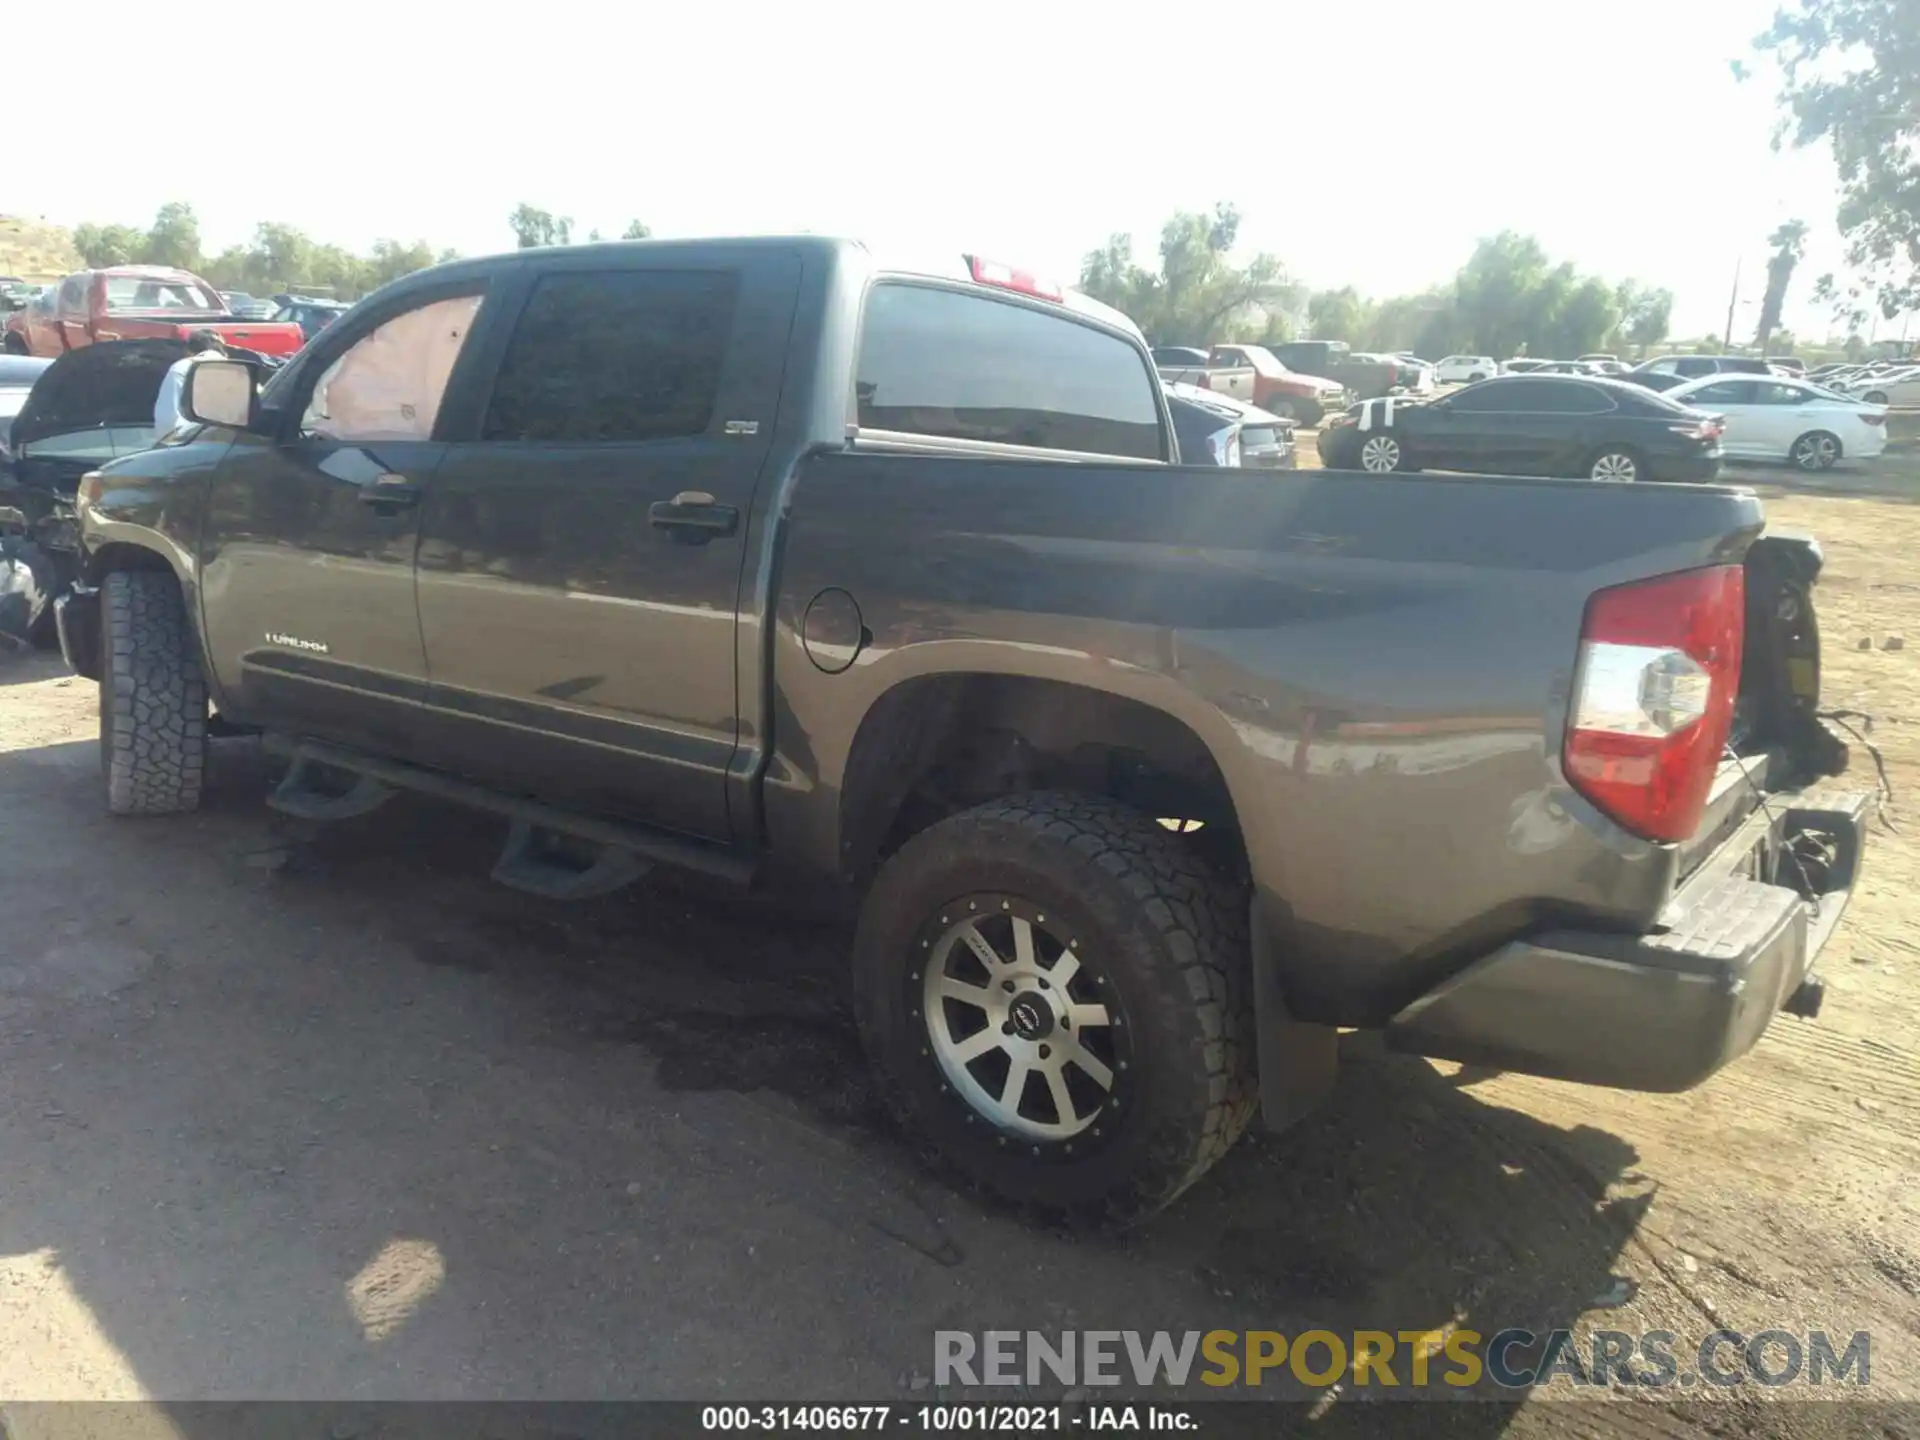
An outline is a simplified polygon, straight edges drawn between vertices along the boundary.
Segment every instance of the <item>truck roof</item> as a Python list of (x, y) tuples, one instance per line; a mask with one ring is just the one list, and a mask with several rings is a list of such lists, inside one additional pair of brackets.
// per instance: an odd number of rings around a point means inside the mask
[[(967, 253), (958, 249), (931, 254), (878, 252), (859, 240), (799, 233), (795, 235), (719, 236), (679, 239), (614, 240), (559, 247), (543, 247), (454, 261), (433, 268), (432, 274), (456, 275), (465, 269), (493, 271), (503, 262), (534, 263), (559, 251), (570, 254), (630, 252), (637, 245), (669, 253), (680, 249), (693, 254), (716, 245), (803, 251), (834, 262), (846, 259), (850, 252), (858, 252), (864, 265), (880, 274), (934, 278), (950, 282), (978, 286), (984, 294), (1005, 293), (997, 287), (975, 281)], [(1145, 341), (1135, 321), (1120, 311), (1061, 283), (1061, 297), (1054, 304)]]

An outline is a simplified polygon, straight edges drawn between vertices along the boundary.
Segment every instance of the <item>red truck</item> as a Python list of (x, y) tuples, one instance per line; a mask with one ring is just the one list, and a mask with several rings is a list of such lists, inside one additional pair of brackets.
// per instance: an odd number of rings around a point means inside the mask
[(55, 357), (97, 341), (144, 339), (183, 339), (195, 331), (211, 330), (236, 347), (275, 357), (294, 354), (305, 341), (300, 326), (292, 322), (245, 321), (233, 315), (212, 286), (185, 270), (144, 265), (80, 271), (66, 277), (57, 287), (6, 318), (4, 348), (11, 354)]

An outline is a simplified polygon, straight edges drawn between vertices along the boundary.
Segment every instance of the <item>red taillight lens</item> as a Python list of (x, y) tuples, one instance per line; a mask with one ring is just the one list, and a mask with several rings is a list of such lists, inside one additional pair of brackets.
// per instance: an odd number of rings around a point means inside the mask
[(1587, 604), (1563, 760), (1572, 786), (1624, 828), (1647, 839), (1679, 842), (1697, 829), (1730, 726), (1739, 681), (1744, 629), (1744, 571), (1728, 564), (1600, 591)]
[(1721, 437), (1724, 433), (1724, 422), (1717, 420), (1708, 420), (1700, 422), (1689, 422), (1675, 423), (1669, 426), (1670, 431), (1681, 436), (1701, 441), (1710, 441)]

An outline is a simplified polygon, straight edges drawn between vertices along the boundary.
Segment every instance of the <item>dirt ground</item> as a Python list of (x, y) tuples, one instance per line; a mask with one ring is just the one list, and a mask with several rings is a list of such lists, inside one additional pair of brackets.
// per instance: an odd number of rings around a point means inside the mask
[[(1920, 1384), (1920, 804), (1920, 549), (1920, 483), (1886, 470), (1806, 494), (1763, 482), (1773, 523), (1816, 531), (1829, 559), (1821, 590), (1828, 704), (1870, 712), (1899, 803), (1875, 833), (1865, 880), (1823, 963), (1831, 994), (1819, 1023), (1779, 1019), (1754, 1054), (1686, 1096), (1640, 1096), (1455, 1072), (1352, 1038), (1335, 1100), (1292, 1133), (1248, 1142), (1169, 1214), (1125, 1239), (1068, 1239), (979, 1207), (920, 1175), (880, 1120), (841, 1000), (837, 936), (669, 881), (565, 908), (488, 885), (494, 826), (420, 800), (333, 828), (292, 862), (260, 803), (268, 766), (252, 741), (220, 741), (204, 812), (158, 823), (108, 821), (96, 793), (95, 689), (43, 655), (0, 655), (0, 1405), (34, 1399), (805, 1397), (917, 1403), (928, 1398), (935, 1329), (1528, 1328), (1871, 1331), (1873, 1395), (1914, 1398)], [(1714, 1402), (1423, 1406), (1450, 1434), (1857, 1434), (1846, 1407), (1766, 1405), (1752, 1389)], [(1322, 1427), (1366, 1408), (1345, 1395)]]

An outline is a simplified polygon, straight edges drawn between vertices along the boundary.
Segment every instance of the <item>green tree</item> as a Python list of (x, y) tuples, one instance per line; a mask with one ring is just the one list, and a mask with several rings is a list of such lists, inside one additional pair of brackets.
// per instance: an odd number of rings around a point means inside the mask
[(624, 240), (638, 240), (651, 238), (651, 231), (645, 224), (637, 219), (630, 221), (620, 238)]
[(120, 224), (99, 225), (88, 222), (76, 225), (73, 234), (75, 248), (89, 268), (101, 268), (135, 263), (145, 252), (147, 236), (136, 228)]
[(1351, 285), (1340, 289), (1315, 292), (1310, 298), (1308, 306), (1308, 321), (1314, 338), (1340, 340), (1356, 343), (1365, 326), (1370, 308)]
[(365, 280), (369, 288), (375, 288), (412, 273), (428, 268), (436, 263), (434, 251), (424, 240), (418, 240), (407, 246), (389, 238), (374, 241), (367, 263)]
[(1083, 260), (1079, 287), (1087, 294), (1126, 313), (1139, 324), (1152, 343), (1206, 345), (1218, 340), (1255, 339), (1263, 335), (1277, 315), (1282, 315), (1294, 292), (1277, 257), (1260, 252), (1239, 266), (1230, 257), (1238, 237), (1240, 218), (1237, 208), (1222, 202), (1210, 213), (1178, 212), (1162, 226), (1158, 271), (1147, 270), (1134, 260), (1131, 236), (1118, 234)]
[(267, 292), (311, 281), (315, 250), (314, 242), (300, 229), (280, 222), (261, 222), (256, 226), (249, 264), (248, 283)]
[(1612, 342), (1617, 347), (1630, 347), (1640, 354), (1665, 339), (1669, 331), (1673, 299), (1671, 291), (1661, 288), (1645, 288), (1630, 279), (1616, 290), (1616, 304), (1621, 318)]
[(1587, 278), (1574, 285), (1559, 306), (1550, 334), (1550, 347), (1559, 354), (1571, 357), (1600, 350), (1619, 326), (1621, 314), (1614, 287), (1596, 278)]
[(1508, 231), (1480, 242), (1455, 280), (1453, 305), (1464, 345), (1476, 352), (1502, 358), (1517, 353), (1551, 318), (1562, 291), (1570, 286), (1571, 272), (1554, 281), (1548, 259), (1537, 239)]
[(518, 249), (570, 244), (572, 217), (557, 217), (550, 212), (522, 202), (513, 210), (508, 222), (515, 235)]
[(1351, 339), (1356, 348), (1370, 352), (1389, 353), (1406, 351), (1439, 357), (1459, 348), (1451, 336), (1456, 323), (1451, 294), (1445, 290), (1434, 290), (1419, 294), (1391, 297), (1369, 305), (1364, 325)]
[(147, 235), (142, 257), (146, 263), (170, 266), (196, 271), (202, 262), (201, 245), (197, 218), (192, 206), (183, 202), (170, 202), (161, 206)]
[(1779, 324), (1788, 288), (1793, 274), (1804, 253), (1808, 227), (1802, 220), (1792, 220), (1778, 227), (1768, 238), (1773, 250), (1768, 262), (1767, 279), (1756, 335), (1756, 347), (1765, 355), (1771, 334)]
[(1841, 197), (1836, 219), (1846, 241), (1848, 266), (1870, 277), (1873, 299), (1886, 319), (1920, 306), (1920, 0), (1786, 0), (1754, 45), (1778, 64), (1781, 77), (1780, 98), (1785, 114), (1774, 145), (1828, 142), (1837, 164)]

